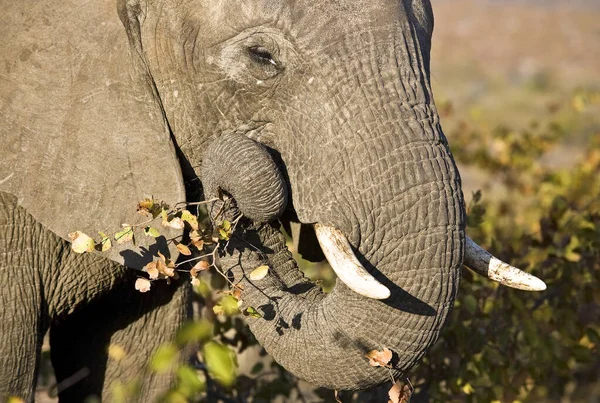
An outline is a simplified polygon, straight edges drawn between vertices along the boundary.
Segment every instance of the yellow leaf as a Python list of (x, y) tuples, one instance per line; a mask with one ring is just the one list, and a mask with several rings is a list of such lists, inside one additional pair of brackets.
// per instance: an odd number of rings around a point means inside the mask
[(144, 228), (144, 231), (145, 235), (151, 237), (155, 238), (160, 236), (160, 233), (156, 228), (148, 226)]
[(146, 198), (142, 201), (138, 202), (137, 208), (137, 212), (145, 216), (152, 216), (151, 211), (153, 209), (154, 205), (154, 201), (151, 199)]
[(78, 253), (82, 253), (89, 252), (93, 251), (95, 247), (95, 243), (93, 239), (80, 231), (76, 231), (68, 234), (69, 237), (72, 243), (71, 247), (74, 252)]
[(221, 228), (226, 231), (230, 231), (231, 229), (231, 223), (227, 220), (223, 220), (222, 225), (221, 223)]
[(141, 292), (142, 293), (144, 293), (150, 290), (151, 286), (151, 282), (147, 279), (143, 278), (138, 278), (135, 283), (135, 289)]
[(197, 231), (199, 227), (197, 219), (197, 217), (187, 210), (183, 210), (182, 215), (181, 213), (181, 218), (183, 221), (188, 223), (192, 229), (193, 230)]
[(261, 265), (252, 271), (249, 276), (251, 280), (255, 281), (263, 279), (268, 273), (269, 267), (270, 266), (265, 265)]
[(96, 245), (96, 249), (101, 251), (104, 252), (108, 250), (112, 247), (112, 242), (109, 236), (103, 232), (99, 232), (100, 236), (102, 237), (100, 243), (100, 245)]
[(467, 394), (465, 395), (469, 395), (471, 394), (475, 391), (474, 387), (469, 383), (466, 383), (462, 388), (463, 393)]
[(377, 350), (373, 350), (369, 352), (366, 356), (369, 360), (369, 364), (374, 367), (383, 366), (387, 366), (392, 358), (392, 353), (389, 349), (385, 348), (381, 351)]
[(110, 344), (108, 350), (108, 356), (112, 359), (116, 361), (120, 361), (125, 357), (127, 353), (126, 352), (122, 346), (118, 344)]
[(222, 240), (229, 240), (230, 236), (230, 232), (227, 231), (221, 228), (218, 229), (219, 234), (219, 238)]

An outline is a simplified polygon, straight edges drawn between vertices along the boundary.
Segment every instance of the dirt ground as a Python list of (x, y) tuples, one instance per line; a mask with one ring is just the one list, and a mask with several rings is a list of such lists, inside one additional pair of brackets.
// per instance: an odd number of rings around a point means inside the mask
[[(435, 27), (432, 50), (432, 80), (437, 103), (452, 102), (457, 116), (449, 120), (441, 119), (444, 127), (452, 127), (455, 120), (482, 114), (491, 119), (511, 117), (516, 122), (526, 122), (544, 112), (548, 102), (579, 87), (600, 89), (600, 0), (523, 0), (519, 1), (489, 0), (432, 0), (435, 17)], [(53, 383), (48, 364), (44, 363), (35, 401), (46, 403), (58, 401), (48, 396), (48, 388)], [(476, 187), (477, 174), (463, 172), (467, 189)], [(544, 89), (534, 95), (524, 94), (522, 89), (533, 86)], [(599, 127), (594, 122), (589, 130), (595, 130)], [(600, 115), (597, 108), (588, 113)]]
[(479, 70), (490, 76), (501, 75), (511, 80), (517, 80), (543, 72), (555, 75), (557, 79), (571, 85), (584, 85), (591, 82), (600, 83), (600, 24), (597, 19), (600, 14), (600, 1), (538, 1), (432, 0), (435, 18), (435, 26), (432, 50), (432, 71), (437, 80), (444, 82), (447, 75), (454, 75), (464, 71)]
[[(577, 160), (582, 153), (582, 146), (591, 135), (600, 132), (600, 104), (587, 105), (583, 110), (574, 112), (570, 104), (576, 101), (576, 91), (591, 91), (597, 94), (600, 86), (600, 0), (573, 0), (569, 1), (531, 0), (432, 0), (435, 18), (431, 64), (432, 84), (438, 109), (442, 110), (451, 104), (453, 112), (452, 116), (442, 116), (442, 125), (451, 144), (454, 130), (461, 121), (471, 121), (478, 125), (492, 127), (509, 124), (516, 130), (528, 127), (533, 122), (547, 121), (552, 118), (552, 105), (562, 105), (561, 120), (569, 123), (569, 140), (550, 154), (547, 159), (554, 165), (564, 166)], [(479, 188), (486, 179), (479, 173), (459, 165), (463, 182), (463, 189), (466, 195)]]

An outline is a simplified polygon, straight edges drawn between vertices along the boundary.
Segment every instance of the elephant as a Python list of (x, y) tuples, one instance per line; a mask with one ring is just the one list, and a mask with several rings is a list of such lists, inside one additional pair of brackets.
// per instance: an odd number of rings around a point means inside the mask
[[(336, 389), (366, 389), (408, 372), (436, 341), (455, 300), (463, 264), (504, 284), (529, 289), (544, 289), (543, 282), (488, 255), (465, 235), (465, 209), (460, 178), (438, 118), (430, 82), (429, 56), (434, 18), (429, 0), (366, 0), (312, 2), (300, 0), (120, 0), (101, 2), (41, 0), (29, 5), (4, 0), (0, 49), (0, 109), (4, 150), (0, 163), (0, 269), (4, 285), (0, 298), (0, 400), (12, 394), (31, 401), (43, 336), (50, 329), (51, 357), (59, 384), (77, 375), (79, 381), (59, 391), (61, 401), (80, 401), (91, 395), (108, 398), (111, 382), (144, 373), (145, 359), (162, 343), (171, 339), (190, 313), (188, 281), (154, 282), (149, 293), (137, 293), (132, 284), (158, 250), (175, 260), (179, 252), (166, 240), (181, 236), (182, 229), (170, 228), (159, 239), (139, 237), (135, 246), (117, 244), (106, 253), (74, 254), (67, 234), (77, 230), (92, 234), (136, 221), (135, 203), (149, 196), (170, 204), (208, 200), (226, 192), (244, 218), (220, 256), (221, 267), (243, 286), (243, 304), (259, 308), (261, 318), (248, 317), (249, 326), (265, 349), (289, 371), (316, 385)], [(299, 242), (306, 252), (327, 257), (339, 277), (335, 287), (328, 295), (302, 275), (286, 246), (279, 223), (301, 236)], [(143, 376), (140, 401), (150, 401), (174, 381), (169, 373)], [(364, 354), (385, 348), (392, 352), (389, 368), (370, 366)], [(110, 359), (106, 348), (116, 342), (130, 353), (121, 361)], [(270, 268), (267, 276), (254, 282), (247, 273), (265, 263)]]

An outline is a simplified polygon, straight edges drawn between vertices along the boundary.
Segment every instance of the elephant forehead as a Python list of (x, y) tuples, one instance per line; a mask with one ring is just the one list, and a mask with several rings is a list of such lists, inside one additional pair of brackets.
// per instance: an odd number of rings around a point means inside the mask
[[(190, 6), (186, 5), (187, 10), (194, 10), (186, 18), (192, 17), (200, 27), (212, 31), (212, 36), (219, 35), (214, 41), (221, 41), (233, 36), (241, 30), (253, 26), (276, 25), (295, 37), (328, 43), (335, 40), (339, 36), (362, 29), (402, 23), (413, 12), (407, 9), (404, 1), (398, 0), (330, 0), (325, 2), (310, 0), (248, 0), (244, 1), (234, 0), (190, 0), (185, 3), (197, 3)], [(227, 24), (223, 25), (224, 20)]]

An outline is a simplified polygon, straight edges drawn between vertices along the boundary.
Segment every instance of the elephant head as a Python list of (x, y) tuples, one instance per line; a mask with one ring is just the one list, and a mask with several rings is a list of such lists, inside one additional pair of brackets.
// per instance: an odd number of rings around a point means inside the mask
[[(393, 375), (404, 373), (420, 360), (437, 339), (455, 299), (465, 250), (468, 264), (493, 273), (482, 262), (494, 261), (490, 256), (476, 257), (477, 248), (465, 236), (465, 213), (460, 178), (439, 122), (430, 84), (429, 57), (433, 18), (428, 0), (325, 1), (118, 0), (117, 10), (103, 4), (73, 23), (87, 26), (85, 40), (69, 39), (73, 49), (87, 56), (66, 60), (44, 52), (44, 65), (55, 64), (55, 106), (37, 99), (38, 80), (32, 79), (14, 89), (15, 105), (27, 104), (32, 110), (32, 121), (9, 120), (9, 126), (29, 125), (31, 137), (9, 137), (7, 157), (1, 163), (0, 189), (19, 195), (20, 201), (38, 220), (63, 237), (74, 229), (88, 230), (115, 227), (130, 219), (128, 209), (147, 194), (173, 202), (200, 198), (201, 178), (205, 177), (206, 193), (221, 185), (228, 186), (245, 214), (259, 222), (277, 217), (286, 206), (299, 223), (315, 225), (321, 245), (341, 279), (327, 296), (302, 276), (287, 251), (281, 234), (271, 225), (258, 225), (246, 235), (267, 251), (272, 274), (257, 284), (246, 281), (244, 303), (262, 308), (263, 319), (250, 319), (250, 326), (263, 346), (286, 368), (313, 383), (337, 389), (365, 388), (388, 380), (388, 369), (370, 367), (364, 356), (369, 350), (387, 348), (393, 351)], [(234, 248), (224, 260), (242, 280), (246, 271), (266, 260), (263, 256)], [(162, 245), (141, 245), (136, 252), (117, 250), (109, 257), (134, 268), (141, 268), (150, 258), (145, 249)], [(62, 67), (77, 62), (77, 76), (62, 74)], [(203, 155), (218, 157), (214, 163), (203, 163)], [(125, 31), (116, 24), (117, 11)], [(40, 34), (40, 46), (50, 46)]]

